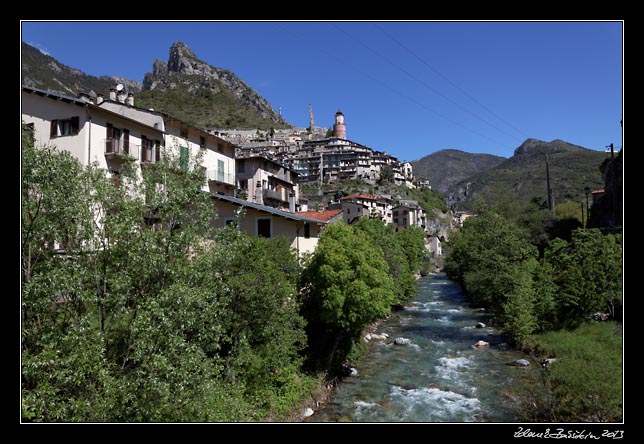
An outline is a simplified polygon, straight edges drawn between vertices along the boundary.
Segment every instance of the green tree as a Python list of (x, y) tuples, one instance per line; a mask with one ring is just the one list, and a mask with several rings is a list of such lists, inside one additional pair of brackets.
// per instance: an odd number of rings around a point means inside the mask
[(622, 241), (621, 234), (612, 234), (604, 235), (597, 229), (578, 229), (573, 234), (571, 242), (566, 242), (560, 239), (556, 239), (550, 243), (545, 253), (545, 258), (549, 263), (554, 271), (554, 279), (560, 290), (560, 299), (558, 303), (560, 310), (560, 318), (570, 324), (576, 325), (596, 312), (608, 311), (614, 315), (616, 307), (621, 304), (622, 294)]
[(381, 184), (388, 183), (393, 183), (394, 179), (394, 171), (392, 167), (388, 165), (387, 165), (383, 167), (382, 166), (380, 173), (379, 183)]
[(348, 225), (340, 223), (331, 225), (325, 229), (303, 277), (303, 285), (305, 292), (304, 313), (311, 326), (309, 330), (309, 340), (316, 348), (315, 355), (329, 357), (324, 364), (328, 369), (332, 363), (339, 345), (357, 337), (366, 326), (387, 314), (394, 300), (394, 283), (381, 249), (371, 243), (367, 234)]

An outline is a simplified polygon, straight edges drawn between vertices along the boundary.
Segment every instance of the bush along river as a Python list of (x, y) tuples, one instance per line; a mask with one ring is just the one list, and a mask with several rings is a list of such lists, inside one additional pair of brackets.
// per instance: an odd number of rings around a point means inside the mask
[(370, 350), (355, 367), (357, 374), (343, 379), (329, 399), (313, 416), (307, 418), (307, 422), (517, 422), (517, 395), (522, 386), (528, 383), (529, 372), (541, 371), (539, 364), (523, 353), (508, 346), (498, 332), (487, 326), (491, 317), (484, 312), (469, 305), (466, 297), (458, 285), (441, 273), (419, 279), (416, 299), (381, 323), (375, 335), (367, 335)]

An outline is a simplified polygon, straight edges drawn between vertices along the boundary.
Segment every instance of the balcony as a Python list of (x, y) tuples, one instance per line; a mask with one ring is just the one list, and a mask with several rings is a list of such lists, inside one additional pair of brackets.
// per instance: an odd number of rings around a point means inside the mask
[(207, 180), (210, 181), (218, 182), (234, 186), (235, 184), (235, 175), (231, 173), (225, 173), (223, 170), (213, 169), (211, 170), (207, 170), (206, 175), (207, 173)]
[(125, 143), (119, 138), (109, 138), (105, 140), (105, 151), (104, 151), (106, 159), (122, 159), (122, 160), (133, 157), (130, 154), (130, 148), (129, 143)]
[(288, 203), (288, 190), (284, 189), (280, 190), (280, 191), (268, 189), (264, 189), (263, 192), (263, 198), (266, 199), (271, 199), (279, 201)]

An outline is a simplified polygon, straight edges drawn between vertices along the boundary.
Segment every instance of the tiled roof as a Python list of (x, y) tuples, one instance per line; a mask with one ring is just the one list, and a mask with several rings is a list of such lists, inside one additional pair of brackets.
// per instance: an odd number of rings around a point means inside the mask
[(274, 208), (266, 206), (229, 196), (214, 194), (210, 194), (216, 199), (229, 202), (236, 205), (249, 207), (257, 210), (288, 219), (304, 221), (305, 222), (317, 223), (324, 222), (320, 220), (301, 215), (300, 213), (294, 213), (278, 210)]
[(340, 209), (334, 209), (332, 210), (316, 211), (310, 210), (312, 211), (306, 211), (298, 212), (295, 214), (312, 219), (315, 219), (320, 221), (327, 222), (332, 219), (343, 211)]

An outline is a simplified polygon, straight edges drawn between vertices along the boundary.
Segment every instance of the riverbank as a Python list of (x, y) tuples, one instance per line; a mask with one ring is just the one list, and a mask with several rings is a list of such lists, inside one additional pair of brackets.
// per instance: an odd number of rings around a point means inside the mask
[[(365, 333), (383, 333), (388, 335), (386, 342), (369, 342), (366, 355), (357, 362), (351, 362), (357, 371), (356, 375), (342, 379), (313, 416), (303, 419), (309, 422), (509, 422), (516, 420), (516, 393), (528, 374), (542, 370), (534, 362), (526, 368), (511, 365), (518, 360), (529, 358), (523, 353), (508, 346), (498, 331), (488, 327), (475, 327), (479, 323), (488, 325), (490, 316), (471, 306), (459, 286), (442, 273), (419, 279), (417, 296), (401, 310), (371, 326)], [(473, 346), (481, 339), (490, 345), (481, 348)], [(395, 338), (406, 338), (402, 345), (394, 345)]]

